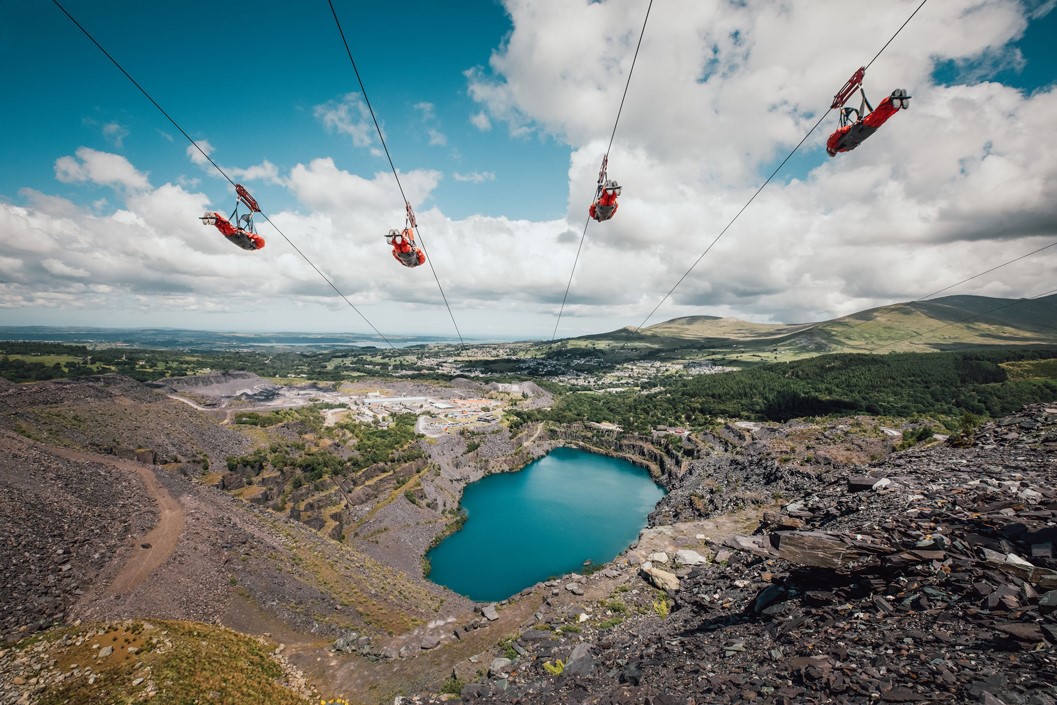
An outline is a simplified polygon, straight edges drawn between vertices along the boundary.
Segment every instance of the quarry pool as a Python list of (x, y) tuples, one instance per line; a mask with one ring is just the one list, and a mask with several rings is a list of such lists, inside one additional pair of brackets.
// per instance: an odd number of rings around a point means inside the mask
[(500, 601), (539, 581), (583, 569), (585, 560), (596, 566), (608, 562), (633, 542), (665, 490), (652, 481), (648, 471), (623, 460), (570, 448), (559, 448), (517, 472), (491, 475), (466, 487), (461, 504), (468, 516), (464, 527), (444, 540), (427, 555), (431, 565), (430, 579), (476, 601)]

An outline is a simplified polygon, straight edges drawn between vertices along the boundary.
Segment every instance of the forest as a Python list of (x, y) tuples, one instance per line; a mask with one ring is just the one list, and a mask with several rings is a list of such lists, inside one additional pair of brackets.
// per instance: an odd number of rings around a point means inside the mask
[[(770, 364), (730, 373), (667, 378), (646, 389), (613, 393), (567, 392), (559, 396), (551, 410), (512, 410), (519, 422), (548, 421), (565, 424), (584, 420), (617, 423), (629, 431), (644, 432), (659, 426), (704, 427), (721, 418), (784, 421), (797, 417), (864, 414), (909, 417), (923, 414), (958, 419), (966, 415), (997, 416), (1014, 411), (1024, 404), (1057, 399), (1057, 379), (1050, 374), (1057, 347), (976, 350), (956, 353), (845, 354), (825, 355), (795, 362)], [(1034, 368), (1042, 371), (1038, 377), (1019, 372), (1013, 380), (1003, 363), (1035, 363)]]

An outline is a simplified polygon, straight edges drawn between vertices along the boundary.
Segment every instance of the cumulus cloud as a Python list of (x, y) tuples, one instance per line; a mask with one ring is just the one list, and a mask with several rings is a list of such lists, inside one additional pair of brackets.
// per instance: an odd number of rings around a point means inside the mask
[(354, 146), (366, 148), (372, 146), (376, 131), (367, 106), (359, 93), (349, 93), (339, 99), (333, 100), (314, 107), (313, 115), (330, 131), (349, 136)]
[[(849, 14), (846, 2), (792, 3), (768, 0), (728, 3), (671, 0), (654, 6), (609, 158), (609, 174), (624, 186), (617, 218), (602, 224), (587, 221), (587, 210), (621, 99), (647, 0), (505, 0), (513, 27), (486, 65), (467, 70), (467, 91), (480, 109), (469, 120), (481, 132), (501, 123), (510, 136), (553, 139), (569, 147), (567, 202), (560, 216), (541, 222), (481, 216), (454, 219), (445, 214), (440, 170), (420, 169), (399, 173), (407, 197), (417, 210), (420, 237), (464, 332), (549, 337), (585, 231), (559, 336), (638, 324), (708, 247), (712, 247), (651, 321), (702, 313), (764, 321), (807, 322), (922, 296), (1057, 240), (1057, 142), (1044, 139), (1057, 116), (1057, 86), (1027, 94), (989, 79), (995, 70), (1018, 60), (1012, 42), (1023, 34), (1030, 14), (1052, 11), (1053, 2), (986, 0), (926, 5), (869, 70), (865, 87), (875, 102), (897, 86), (910, 90), (912, 103), (854, 152), (827, 159), (821, 147), (837, 120), (831, 114), (802, 147), (797, 159), (738, 215), (767, 175), (823, 115), (833, 94), (855, 68), (869, 60), (917, 5), (916, 0), (895, 0)], [(56, 162), (56, 178), (66, 182), (117, 185), (114, 201), (86, 211), (60, 197), (24, 190), (21, 205), (0, 202), (0, 306), (78, 307), (105, 301), (134, 308), (241, 314), (257, 328), (273, 327), (281, 311), (291, 322), (317, 320), (305, 312), (349, 315), (347, 304), (265, 223), (266, 250), (244, 254), (195, 219), (208, 203), (193, 181), (175, 179), (154, 189), (125, 158), (83, 149)], [(276, 225), (383, 330), (445, 332), (449, 323), (429, 268), (408, 270), (393, 263), (383, 234), (404, 224), (404, 202), (390, 171), (357, 175), (320, 156), (286, 170), (267, 162), (231, 172), (285, 188), (298, 207), (270, 214)], [(1057, 268), (1057, 246), (948, 292), (1030, 297), (1051, 289)], [(313, 111), (325, 129), (372, 149), (375, 129), (358, 94), (348, 94)], [(479, 170), (452, 173), (455, 182), (490, 183), (496, 176), (484, 162)], [(934, 81), (936, 61), (961, 67), (955, 81)], [(421, 120), (435, 120), (435, 105), (416, 104)], [(349, 328), (363, 327), (353, 314)]]
[(68, 156), (60, 157), (55, 164), (56, 179), (65, 183), (88, 183), (132, 190), (141, 190), (149, 187), (147, 176), (137, 170), (124, 156), (102, 152), (86, 147), (79, 147), (75, 153), (75, 157)]
[(225, 169), (232, 177), (240, 181), (261, 181), (272, 184), (281, 185), (285, 182), (279, 173), (278, 166), (265, 159), (261, 164), (251, 166), (247, 168), (230, 167)]
[[(704, 258), (657, 315), (661, 318), (704, 311), (765, 320), (803, 320), (928, 294), (939, 272), (956, 281), (978, 271), (984, 258), (1030, 251), (1044, 238), (1057, 236), (1057, 165), (1049, 144), (1032, 149), (1028, 137), (1057, 115), (1053, 89), (1029, 96), (982, 79), (1021, 60), (1010, 44), (1027, 27), (1023, 6), (1015, 2), (981, 1), (960, 5), (926, 6), (869, 71), (866, 87), (875, 102), (897, 86), (907, 87), (915, 97), (911, 110), (899, 114), (858, 151), (831, 160), (790, 182), (775, 181)], [(842, 31), (832, 32), (836, 4), (798, 5), (766, 1), (707, 6), (684, 0), (653, 8), (609, 162), (609, 173), (625, 186), (619, 216), (606, 224), (590, 226), (571, 294), (586, 302), (573, 313), (602, 315), (607, 301), (650, 310), (724, 228), (773, 166), (809, 131), (849, 73), (884, 43), (918, 3), (891, 3), (868, 13), (842, 15)], [(578, 243), (583, 215), (623, 90), (647, 2), (570, 3), (506, 0), (515, 29), (484, 66), (467, 71), (468, 90), (488, 121), (505, 122), (511, 135), (547, 134), (571, 145), (569, 208), (566, 217)], [(1017, 273), (1010, 290), (1030, 291), (1054, 271), (1054, 257), (1038, 257), (1031, 274)], [(934, 86), (931, 77), (935, 60), (957, 62), (966, 85)], [(817, 151), (836, 118), (826, 122), (803, 149)], [(628, 285), (616, 291), (606, 287), (606, 273), (619, 272)]]
[[(248, 167), (220, 166), (224, 173), (229, 177), (238, 181), (261, 181), (272, 184), (283, 185), (283, 180), (276, 165), (265, 159), (261, 164)], [(201, 167), (208, 173), (217, 178), (223, 178), (223, 174), (219, 172), (210, 160), (214, 152), (214, 148), (208, 140), (202, 139), (187, 147), (185, 153), (191, 162)], [(194, 188), (198, 185), (198, 180), (180, 176), (177, 183)]]

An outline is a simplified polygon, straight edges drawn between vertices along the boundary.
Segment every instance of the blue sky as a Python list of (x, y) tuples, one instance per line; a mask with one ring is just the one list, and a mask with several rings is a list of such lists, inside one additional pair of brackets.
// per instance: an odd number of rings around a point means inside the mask
[[(896, 86), (910, 89), (913, 103), (854, 153), (829, 160), (821, 146), (837, 119), (827, 120), (658, 313), (654, 322), (681, 315), (708, 314), (764, 321), (816, 320), (919, 296), (1057, 239), (1057, 146), (1039, 138), (1057, 118), (1057, 17), (1053, 0), (977, 0), (954, 4), (931, 0), (870, 69), (865, 86), (875, 102)], [(459, 326), (469, 337), (550, 337), (649, 0), (494, 0), (368, 3), (334, 0), (346, 35)], [(160, 325), (210, 329), (363, 331), (365, 326), (267, 224), (259, 228), (270, 244), (259, 253), (240, 252), (196, 221), (204, 209), (229, 211), (234, 201), (229, 184), (188, 151), (188, 142), (51, 2), (0, 1), (0, 67), (11, 101), (0, 137), (0, 325)], [(559, 334), (590, 333), (638, 323), (806, 132), (853, 69), (867, 62), (919, 3), (901, 0), (848, 12), (849, 0), (787, 5), (771, 0), (741, 3), (663, 0), (654, 4), (610, 159), (610, 173), (626, 186), (617, 219), (590, 226)], [(64, 0), (63, 4), (217, 162), (249, 187), (275, 222), (383, 332), (452, 334), (451, 323), (428, 268), (405, 270), (390, 259), (381, 235), (404, 222), (401, 199), (368, 118), (327, 2), (118, 2), (114, 0)], [(953, 292), (1006, 296), (1035, 296), (1057, 270), (1057, 256), (1047, 252)]]
[[(283, 170), (314, 157), (331, 155), (339, 167), (366, 175), (389, 167), (384, 158), (354, 152), (344, 135), (321, 131), (312, 107), (360, 91), (327, 3), (262, 2), (246, 5), (197, 0), (156, 5), (109, 0), (69, 0), (62, 3), (193, 138), (209, 140), (220, 163), (258, 163), (266, 159)], [(538, 219), (562, 215), (569, 148), (550, 138), (510, 140), (503, 130), (477, 131), (468, 119), (480, 110), (467, 95), (465, 70), (488, 62), (490, 52), (510, 29), (509, 19), (498, 1), (367, 3), (334, 2), (372, 104), (387, 134), (387, 143), (399, 170), (436, 169), (485, 179), (481, 181), (444, 180), (433, 195), (454, 218), (476, 213)], [(2, 55), (29, 70), (9, 72), (13, 92), (35, 108), (11, 114), (0, 193), (12, 194), (24, 187), (54, 190), (53, 161), (81, 144), (102, 150), (115, 148), (144, 170), (161, 175), (188, 172), (184, 138), (51, 2), (6, 2)], [(294, 205), (281, 189), (269, 194), (269, 211)], [(91, 195), (73, 186), (60, 192), (78, 203)], [(218, 180), (210, 191), (220, 199), (225, 185)], [(31, 150), (17, 136), (31, 136)]]

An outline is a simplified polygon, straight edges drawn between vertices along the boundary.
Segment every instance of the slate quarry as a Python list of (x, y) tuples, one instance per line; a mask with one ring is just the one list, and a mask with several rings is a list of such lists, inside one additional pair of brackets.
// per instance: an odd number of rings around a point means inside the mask
[[(983, 703), (987, 705), (1053, 705), (1057, 698), (1057, 405), (1040, 405), (931, 447), (900, 452), (869, 466), (838, 467), (801, 483), (802, 494), (768, 514), (754, 534), (724, 538), (708, 563), (683, 569), (677, 589), (669, 589), (670, 615), (643, 614), (610, 629), (547, 630), (545, 607), (512, 643), (518, 655), (512, 663), (462, 687), (461, 700), (476, 703), (699, 705), (705, 703)], [(404, 702), (439, 702), (439, 696), (419, 695)], [(746, 477), (746, 483), (759, 483), (773, 468)]]

